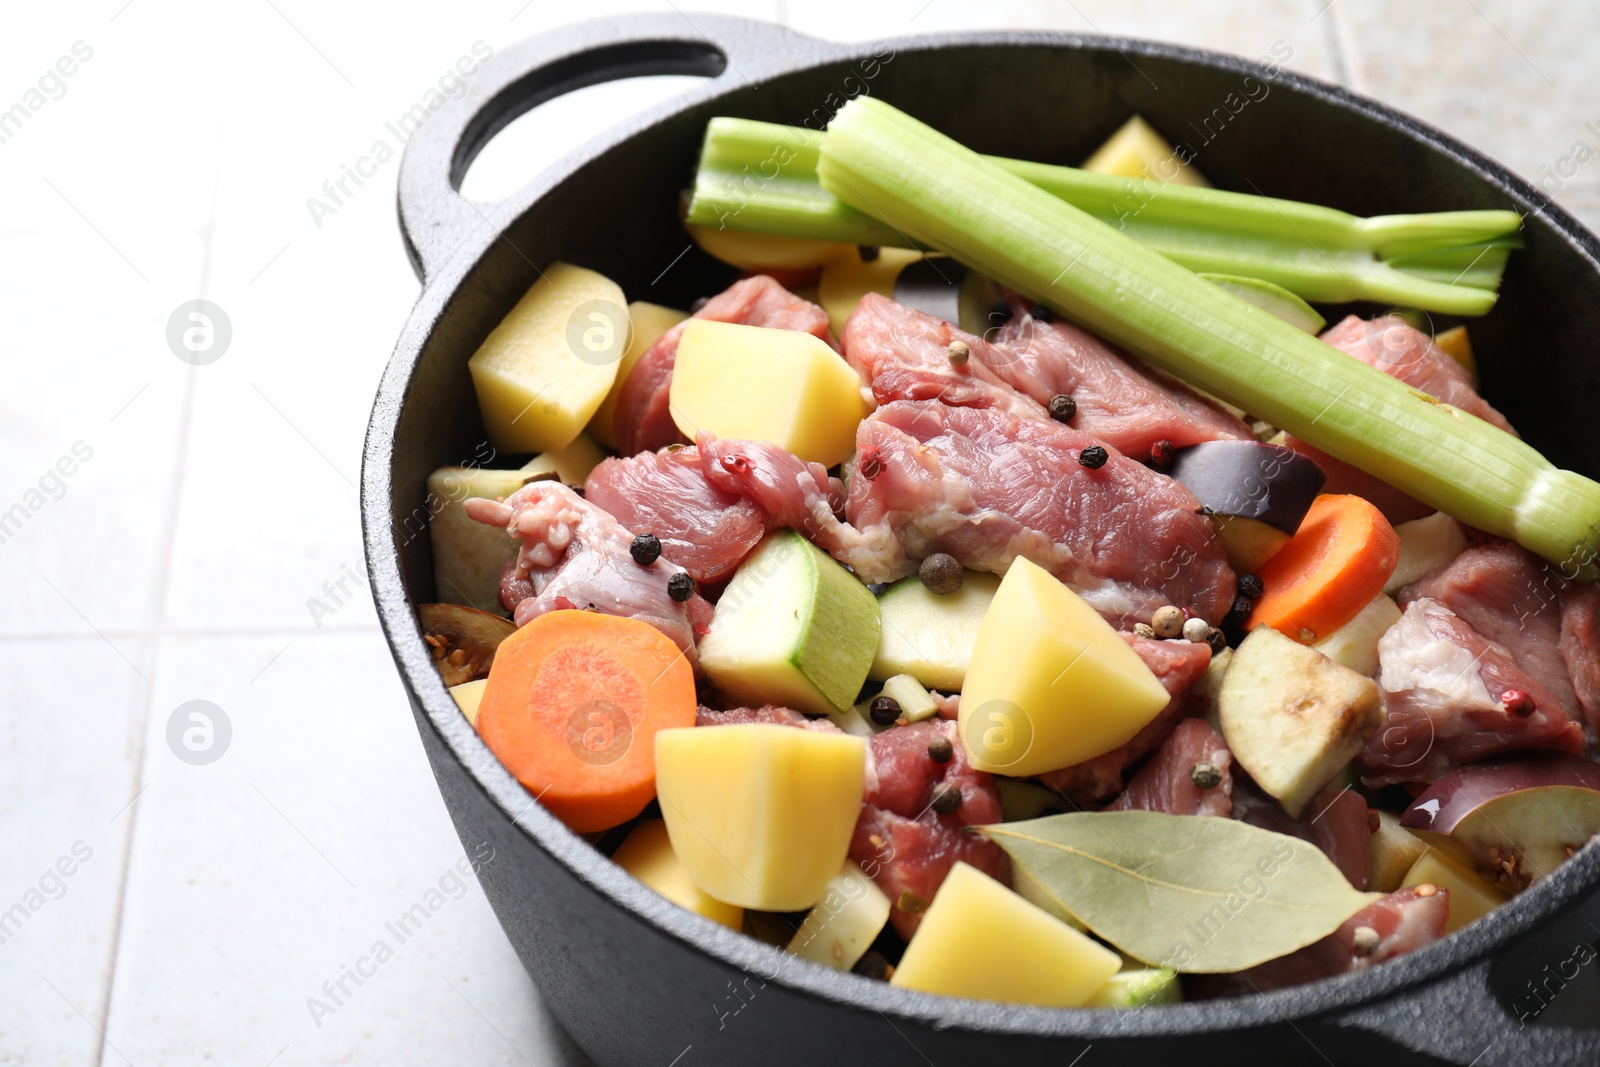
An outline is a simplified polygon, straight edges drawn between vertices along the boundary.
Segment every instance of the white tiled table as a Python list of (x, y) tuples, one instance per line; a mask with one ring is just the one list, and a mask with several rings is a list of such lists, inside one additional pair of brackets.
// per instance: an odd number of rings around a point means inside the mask
[[(91, 53), (0, 146), (0, 512), (22, 503), (26, 518), (0, 549), (0, 1064), (582, 1063), (512, 955), (477, 886), (449, 879), (461, 851), (437, 795), (363, 586), (343, 576), (362, 573), (355, 481), (369, 402), (392, 340), (417, 292), (394, 225), (394, 160), (320, 221), (305, 206), (477, 41), (497, 48), (565, 19), (576, 9), (539, 0), (397, 3), (365, 15), (298, 0), (100, 0), (12, 11), (0, 43), (0, 110), (11, 107), (59, 57)], [(1579, 141), (1600, 150), (1600, 73), (1590, 61), (1600, 10), (1506, 0), (1236, 0), (1199, 6), (1168, 0), (894, 0), (884, 3), (727, 0), (711, 8), (779, 20), (819, 36), (862, 37), (981, 27), (1047, 27), (1162, 38), (1254, 56), (1286, 41), (1295, 68), (1395, 103), (1485, 149), (1591, 220), (1600, 220), (1600, 170), (1556, 173)], [(468, 188), (504, 192), (598, 126), (673, 89), (660, 80), (594, 89), (548, 106), (486, 155)], [(307, 1006), (385, 934), (384, 924), (442, 884), (446, 898), (423, 930), (325, 1014)], [(167, 349), (165, 323), (180, 301), (203, 297), (222, 305), (233, 323), (232, 347), (212, 366), (189, 367)], [(182, 763), (166, 742), (170, 716), (194, 698), (220, 705), (233, 729), (226, 755), (208, 766)], [(76, 447), (90, 456), (59, 481), (46, 473)], [(582, 11), (595, 16), (640, 5), (602, 0)]]

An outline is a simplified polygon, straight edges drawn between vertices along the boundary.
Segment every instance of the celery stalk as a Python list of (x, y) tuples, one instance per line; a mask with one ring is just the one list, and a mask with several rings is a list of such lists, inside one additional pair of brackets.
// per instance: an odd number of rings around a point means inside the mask
[(938, 249), (1139, 354), (1154, 364), (1364, 470), (1470, 525), (1512, 539), (1586, 581), (1600, 577), (1600, 484), (1552, 465), (1532, 447), (1480, 420), (1431, 399), (1199, 278), (1196, 274), (875, 98), (859, 98), (838, 111), (821, 149), (818, 174), (826, 190), (920, 242)]
[[(1128, 179), (1046, 164), (987, 157), (995, 163), (1195, 271), (1252, 277), (1278, 284), (1308, 301), (1341, 302), (1362, 299), (1465, 315), (1483, 315), (1493, 306), (1501, 268), (1521, 220), (1514, 211), (1468, 211), (1362, 218), (1320, 206), (1241, 193)], [(907, 246), (912, 239), (833, 196), (816, 179), (817, 161), (827, 135), (804, 129), (739, 119), (715, 118), (709, 124), (686, 218), (697, 224), (866, 244)], [(1401, 257), (1419, 261), (1417, 271), (1403, 269)]]

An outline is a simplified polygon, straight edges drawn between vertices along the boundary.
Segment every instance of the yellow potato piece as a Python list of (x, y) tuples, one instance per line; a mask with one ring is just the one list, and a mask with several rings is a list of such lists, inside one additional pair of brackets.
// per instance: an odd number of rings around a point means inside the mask
[(1398, 817), (1386, 811), (1375, 809), (1378, 817), (1378, 829), (1369, 836), (1369, 879), (1367, 889), (1388, 894), (1398, 889), (1411, 868), (1429, 849), (1429, 845), (1400, 825)]
[(673, 852), (665, 821), (656, 819), (640, 822), (613, 855), (613, 861), (649, 887), (680, 906), (735, 930), (742, 928), (744, 910), (740, 907), (724, 903), (706, 894), (694, 884)]
[(1474, 385), (1478, 379), (1474, 353), (1466, 325), (1460, 325), (1441, 332), (1434, 337), (1435, 344), (1471, 374)]
[(941, 885), (891, 979), (891, 985), (949, 996), (1051, 1007), (1076, 1007), (1087, 1003), (1121, 967), (1122, 957), (1030, 903), (970, 865), (958, 862)]
[(854, 245), (806, 238), (758, 233), (714, 226), (685, 223), (688, 234), (702, 250), (721, 261), (744, 270), (792, 270), (818, 267), (854, 251)]
[(1005, 575), (985, 615), (968, 666), (959, 709), (960, 734), (973, 766), (981, 770), (1023, 777), (1076, 764), (1112, 750), (1127, 742), (1169, 702), (1169, 694), (1140, 657), (1087, 603), (1039, 566), (1019, 556)]
[(805, 332), (764, 328), (694, 319), (686, 325), (679, 344), (670, 395), (670, 412), (677, 426), (691, 439), (702, 430), (721, 438), (768, 441), (805, 460), (833, 467), (853, 454), (857, 426), (868, 410), (857, 373), (824, 342)]
[(520, 470), (526, 476), (544, 473), (554, 473), (565, 484), (582, 486), (592, 469), (605, 458), (605, 454), (596, 442), (585, 434), (581, 434), (562, 450), (541, 453), (526, 463)]
[(634, 301), (627, 308), (631, 326), (628, 347), (618, 365), (616, 378), (606, 396), (591, 418), (587, 428), (588, 435), (613, 450), (618, 447), (614, 426), (616, 404), (623, 387), (639, 360), (667, 330), (688, 317), (687, 313), (648, 302)]
[(843, 866), (863, 798), (867, 744), (862, 738), (789, 726), (759, 723), (668, 729), (656, 734), (655, 751), (658, 796), (674, 852), (695, 885), (717, 900), (761, 911), (798, 911), (816, 905)]
[(551, 265), (490, 334), (468, 362), (489, 439), (499, 451), (518, 453), (563, 450), (577, 437), (611, 389), (628, 342), (628, 321), (622, 288), (596, 272), (559, 262)]
[(1415, 886), (1427, 883), (1441, 886), (1449, 892), (1449, 910), (1445, 932), (1452, 933), (1483, 917), (1509, 899), (1507, 895), (1484, 881), (1472, 870), (1436, 849), (1430, 848), (1410, 868), (1401, 882), (1401, 887)]
[(1183, 163), (1172, 146), (1140, 116), (1134, 115), (1102, 144), (1082, 166), (1082, 170), (1130, 178), (1152, 180), (1199, 187), (1210, 187), (1209, 183), (1192, 164)]
[(479, 707), (484, 689), (487, 683), (487, 678), (480, 678), (449, 687), (448, 691), (470, 724), (475, 728)]
[(857, 249), (823, 266), (817, 288), (818, 301), (828, 314), (831, 328), (836, 337), (841, 336), (845, 323), (863, 296), (870, 291), (892, 298), (898, 276), (906, 266), (922, 258), (922, 252), (907, 249), (881, 248), (877, 259), (863, 262)]

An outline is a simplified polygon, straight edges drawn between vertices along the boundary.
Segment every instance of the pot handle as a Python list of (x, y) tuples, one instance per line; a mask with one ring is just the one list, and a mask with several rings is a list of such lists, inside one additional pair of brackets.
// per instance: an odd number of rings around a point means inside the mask
[[(1590, 896), (1554, 916), (1537, 918), (1499, 954), (1485, 955), (1434, 981), (1319, 1020), (1316, 1031), (1358, 1031), (1458, 1067), (1493, 1067), (1504, 1063), (1529, 1067), (1590, 1067), (1600, 1063), (1600, 1029), (1536, 1021), (1549, 998), (1570, 982), (1579, 986), (1565, 993), (1568, 1000), (1593, 994), (1579, 982), (1580, 972), (1600, 965), (1595, 946), (1600, 934), (1600, 896)], [(1558, 1014), (1570, 1021), (1577, 1005), (1564, 1004)], [(1592, 1003), (1577, 1013), (1586, 1020), (1596, 1019)]]
[[(406, 249), (419, 278), (426, 284), (471, 234), (489, 226), (498, 234), (542, 189), (535, 175), (517, 195), (495, 203), (478, 203), (463, 197), (458, 188), (476, 154), (502, 129), (531, 108), (581, 87), (630, 77), (670, 74), (702, 75), (708, 80), (656, 109), (663, 114), (696, 100), (748, 85), (828, 56), (835, 46), (767, 22), (674, 10), (581, 22), (539, 34), (492, 56), (466, 82), (467, 90), (426, 120), (406, 144), (399, 172), (398, 208)], [(604, 132), (592, 145), (617, 143), (648, 121), (643, 116)], [(546, 172), (545, 178), (569, 163), (571, 157)]]

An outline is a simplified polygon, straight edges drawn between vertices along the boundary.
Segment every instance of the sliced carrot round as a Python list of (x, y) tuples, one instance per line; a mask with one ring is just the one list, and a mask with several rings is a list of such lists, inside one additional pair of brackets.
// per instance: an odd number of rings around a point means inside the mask
[(696, 697), (692, 671), (686, 657), (667, 636), (643, 621), (578, 610), (563, 610), (543, 614), (500, 642), (480, 703), (477, 730), (497, 757), (540, 802), (576, 832), (600, 831), (636, 816), (655, 795), (654, 738), (658, 730), (695, 725)]
[(1307, 642), (1322, 639), (1351, 620), (1380, 593), (1397, 565), (1400, 543), (1396, 533), (1376, 506), (1360, 496), (1323, 494), (1314, 501), (1294, 536), (1263, 565), (1259, 573), (1264, 592), (1247, 622), (1247, 630), (1265, 624), (1294, 639)]

